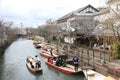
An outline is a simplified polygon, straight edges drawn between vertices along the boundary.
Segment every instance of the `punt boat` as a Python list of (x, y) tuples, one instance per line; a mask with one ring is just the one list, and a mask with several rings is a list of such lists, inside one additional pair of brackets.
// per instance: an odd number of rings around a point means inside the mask
[(35, 73), (42, 72), (41, 63), (39, 67), (37, 66), (36, 68), (36, 63), (40, 64), (39, 63), (39, 62), (34, 61), (32, 57), (31, 56), (27, 58), (27, 62), (26, 65), (30, 72)]
[(32, 67), (30, 62), (27, 62), (26, 65), (30, 72), (35, 73), (42, 73), (42, 68), (40, 67), (38, 68)]
[(53, 57), (58, 57), (59, 56), (55, 53), (57, 52), (53, 52), (53, 56), (49, 53), (51, 52), (49, 51), (42, 50), (40, 54), (42, 56), (46, 58), (48, 58), (55, 56)]
[(78, 68), (78, 71), (76, 71), (74, 70), (74, 66), (69, 64), (68, 65), (67, 63), (65, 67), (61, 66), (62, 67), (56, 66), (56, 65), (49, 62), (48, 61), (47, 59), (45, 62), (48, 66), (49, 66), (57, 70), (59, 70), (59, 71), (69, 75), (81, 72), (82, 71), (81, 68)]

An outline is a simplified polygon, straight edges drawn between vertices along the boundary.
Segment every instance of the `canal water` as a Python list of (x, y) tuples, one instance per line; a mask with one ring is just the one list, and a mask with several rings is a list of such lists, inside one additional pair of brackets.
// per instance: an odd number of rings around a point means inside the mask
[[(60, 72), (50, 67), (45, 64), (45, 58), (40, 56), (39, 53), (40, 55), (40, 51), (39, 49), (35, 49), (33, 43), (33, 41), (31, 40), (21, 39), (19, 39), (17, 40), (10, 45), (10, 46), (0, 58), (0, 80), (84, 80), (84, 75), (81, 73), (80, 73), (73, 75), (68, 75)], [(30, 56), (34, 57), (35, 55), (39, 55), (41, 61), (41, 65), (43, 69), (43, 73), (41, 74), (34, 74), (29, 71), (26, 66), (26, 59), (29, 55)]]

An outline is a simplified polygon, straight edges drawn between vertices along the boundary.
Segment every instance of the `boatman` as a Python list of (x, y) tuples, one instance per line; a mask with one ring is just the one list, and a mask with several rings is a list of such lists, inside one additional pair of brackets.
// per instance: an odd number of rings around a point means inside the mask
[(38, 56), (39, 55), (35, 55), (34, 61), (37, 62), (41, 61), (40, 60)]
[(36, 55), (34, 60), (36, 63), (36, 68), (40, 68), (41, 66), (41, 62), (38, 56), (39, 55)]
[(77, 56), (74, 56), (73, 59), (73, 61), (75, 72), (78, 71), (79, 59)]

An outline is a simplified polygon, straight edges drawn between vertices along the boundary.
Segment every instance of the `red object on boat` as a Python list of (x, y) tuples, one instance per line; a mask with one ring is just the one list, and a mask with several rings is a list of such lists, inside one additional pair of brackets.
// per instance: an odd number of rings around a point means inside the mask
[(46, 62), (45, 63), (49, 66), (56, 69), (57, 70), (58, 70), (66, 74), (70, 74), (69, 75), (81, 72), (81, 70), (77, 70), (79, 71), (75, 72), (74, 68), (72, 69), (68, 67), (60, 67), (53, 64), (52, 64), (46, 60)]

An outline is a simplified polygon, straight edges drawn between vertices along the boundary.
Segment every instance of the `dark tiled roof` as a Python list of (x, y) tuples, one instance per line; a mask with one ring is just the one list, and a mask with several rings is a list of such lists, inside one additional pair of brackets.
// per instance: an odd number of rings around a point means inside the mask
[(89, 5), (86, 6), (77, 10), (76, 12), (79, 13), (89, 7), (90, 7), (96, 11), (96, 12), (100, 12), (98, 10), (89, 4)]
[(74, 12), (75, 13), (79, 13), (89, 7), (90, 7), (96, 11), (97, 12), (99, 12), (99, 10), (98, 10), (92, 6), (90, 5), (88, 5), (75, 11), (73, 11), (69, 13), (57, 20), (58, 22), (63, 20), (64, 21), (65, 21), (69, 18), (75, 16)]

